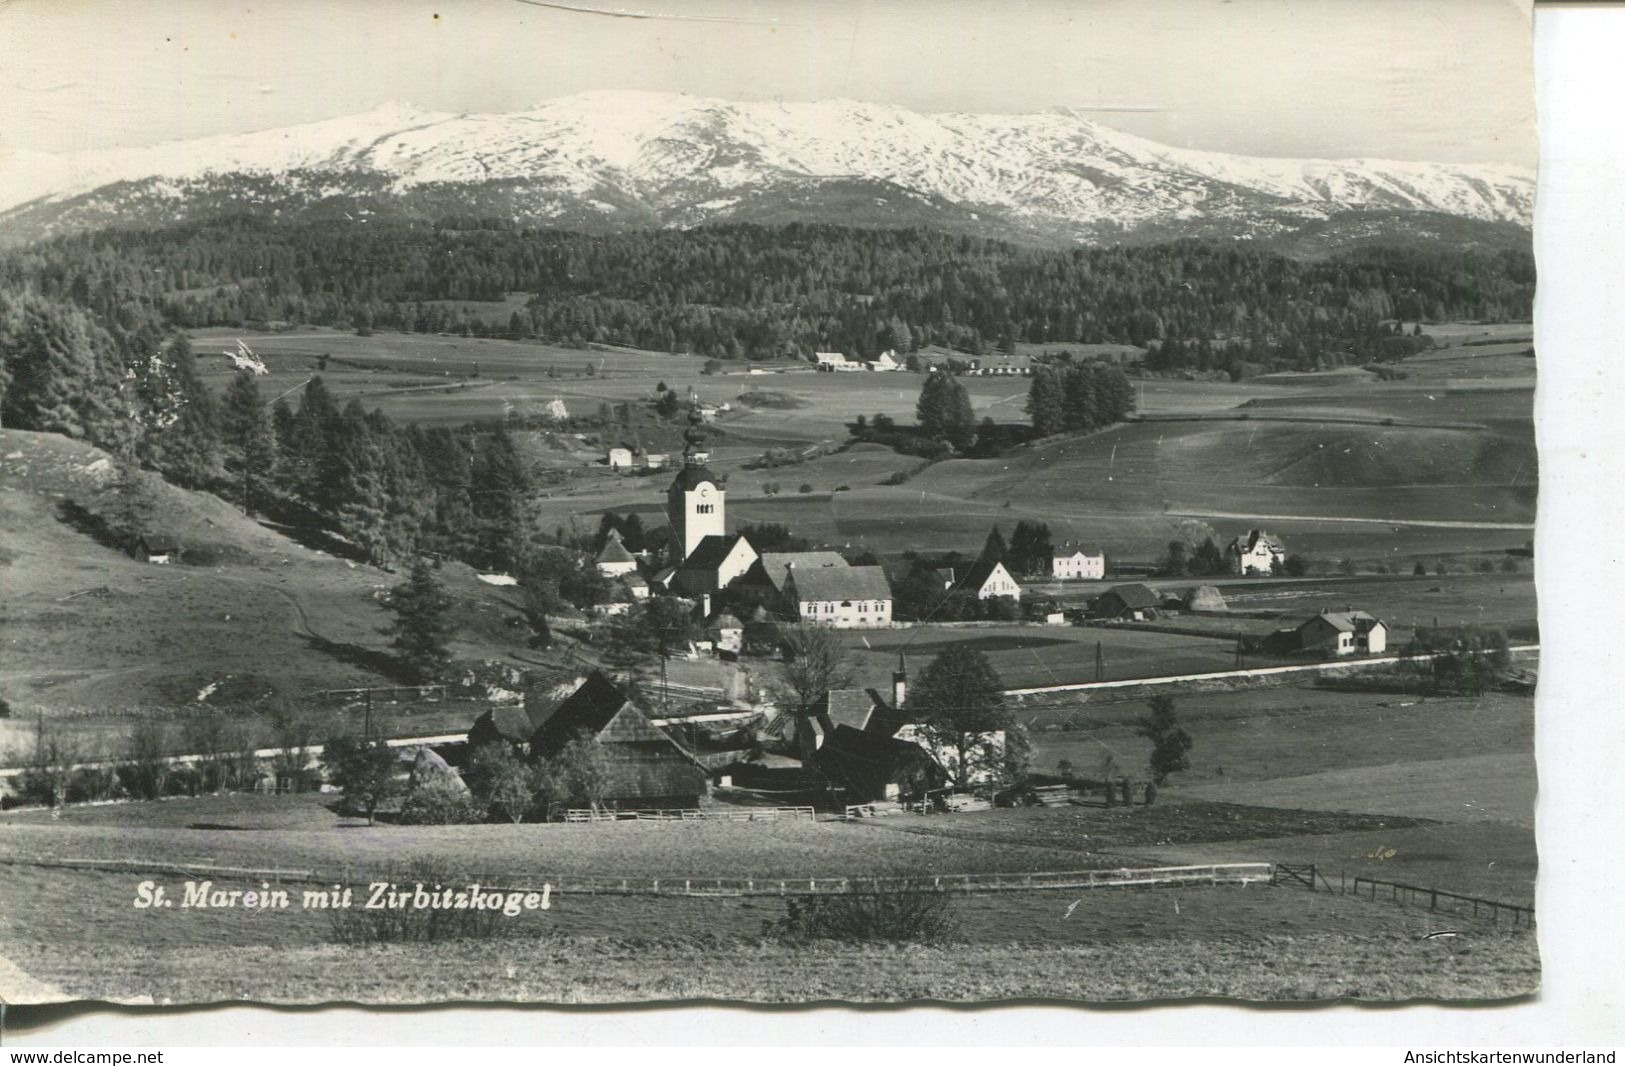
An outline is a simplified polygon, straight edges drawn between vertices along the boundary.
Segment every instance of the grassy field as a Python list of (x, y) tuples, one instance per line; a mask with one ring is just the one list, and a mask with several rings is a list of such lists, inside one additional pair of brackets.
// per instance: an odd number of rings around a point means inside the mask
[[(735, 481), (729, 498), (740, 520), (790, 522), (802, 536), (830, 543), (863, 543), (883, 553), (911, 547), (973, 550), (992, 521), (1039, 517), (1057, 530), (1120, 555), (1150, 555), (1189, 517), (1207, 521), (1223, 539), (1264, 518), (1301, 553), (1378, 560), (1516, 546), (1529, 536), (1536, 478), (1529, 381), (1508, 378), (1497, 361), (1530, 359), (1501, 350), (1518, 346), (1529, 327), (1446, 326), (1438, 336), (1450, 346), (1403, 364), (1412, 379), (1384, 383), (1361, 371), (1283, 383), (1152, 380), (1136, 382), (1143, 414), (1207, 420), (1127, 426), (1088, 438), (1053, 442), (1000, 459), (941, 463), (921, 472), (905, 487), (880, 484), (919, 461), (869, 448), (767, 472), (744, 469), (764, 449), (842, 443), (854, 418), (879, 413), (912, 422), (919, 375), (783, 373), (701, 375), (702, 359), (620, 349), (582, 351), (533, 343), (388, 333), (366, 337), (320, 329), (247, 337), (272, 370), (273, 391), (298, 386), (328, 354), (326, 379), (341, 399), (354, 395), (398, 419), (445, 424), (533, 411), (559, 398), (575, 413), (594, 412), (600, 402), (644, 399), (657, 379), (736, 409), (718, 421), (713, 464)], [(641, 479), (616, 479), (589, 467), (590, 452), (558, 457), (580, 475), (541, 502), (539, 522), (567, 526), (603, 510), (658, 506), (660, 485)], [(963, 378), (978, 418), (1024, 421), (1024, 378)], [(790, 407), (754, 407), (739, 403), (740, 395), (763, 390), (784, 395)], [(237, 335), (217, 330), (197, 334), (199, 351), (230, 347)], [(207, 378), (223, 385), (231, 369), (224, 358), (204, 360)], [(789, 490), (777, 497), (761, 491), (772, 480)], [(1477, 523), (1478, 529), (1424, 523)]]
[(968, 627), (937, 627), (853, 632), (851, 640), (859, 686), (887, 689), (900, 652), (918, 664), (945, 653), (973, 649), (985, 653), (1007, 688), (1023, 688), (1095, 680), (1097, 643), (1104, 659), (1104, 675), (1107, 680), (1232, 669), (1235, 664), (1234, 640), (1067, 626), (980, 625)]
[[(191, 946), (152, 952), (121, 945), (96, 945), (68, 954), (39, 943), (8, 945), (11, 957), (75, 997), (163, 1004), (226, 1000), (314, 1003), (331, 1001), (608, 1003), (731, 1000), (802, 1005), (840, 1001), (951, 1002), (1046, 999), (1121, 1002), (1206, 996), (1265, 1001), (1496, 999), (1532, 995), (1540, 986), (1538, 947), (1533, 934), (1493, 930), (1466, 937), (1423, 939), (1420, 931), (1272, 934), (1209, 942), (1170, 938), (1101, 944), (1031, 944), (1014, 953), (1007, 944), (951, 944), (933, 947), (750, 944), (748, 950), (720, 953), (715, 943), (568, 938), (355, 949), (330, 946), (249, 946), (225, 956), (213, 947)], [(1167, 909), (1171, 900), (1147, 896)]]
[[(0, 533), (6, 545), (0, 564), (6, 592), (0, 607), (0, 687), (22, 719), (34, 708), (83, 714), (133, 706), (195, 706), (211, 697), (256, 700), (272, 693), (297, 694), (315, 689), (396, 683), (380, 673), (387, 644), (381, 595), (401, 577), (296, 543), (211, 496), (159, 485), (166, 526), (186, 544), (213, 547), (231, 561), (209, 566), (152, 566), (104, 546), (60, 520), (56, 507), (61, 494), (91, 491), (112, 472), (105, 454), (58, 436), (0, 429)], [(441, 573), (457, 604), (458, 638), (452, 649), (459, 658), (504, 658), (516, 648), (512, 591), (482, 584), (466, 566), (451, 563)]]

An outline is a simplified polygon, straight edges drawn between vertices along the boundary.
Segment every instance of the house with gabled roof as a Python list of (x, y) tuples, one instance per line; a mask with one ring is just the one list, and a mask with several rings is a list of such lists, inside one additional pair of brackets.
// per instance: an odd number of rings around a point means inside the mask
[(836, 551), (823, 550), (796, 552), (763, 552), (760, 557), (761, 576), (779, 593), (784, 595), (786, 578), (790, 568), (807, 569), (822, 567), (848, 567), (848, 562)]
[(1092, 613), (1097, 617), (1139, 621), (1154, 616), (1161, 602), (1157, 594), (1146, 585), (1137, 582), (1113, 587), (1100, 595), (1094, 602)]
[(785, 596), (796, 618), (804, 622), (815, 622), (843, 628), (890, 624), (892, 615), (893, 594), (884, 570), (881, 566), (800, 568), (792, 565), (786, 569)]
[(1365, 611), (1348, 610), (1343, 612), (1324, 611), (1298, 625), (1294, 631), (1298, 650), (1305, 653), (1338, 656), (1361, 654), (1380, 654), (1386, 650), (1388, 627), (1379, 619)]
[(973, 593), (978, 600), (1001, 598), (1020, 599), (1021, 587), (1001, 562), (984, 557), (975, 561), (955, 586), (960, 590)]
[(1285, 555), (1284, 546), (1278, 538), (1258, 529), (1253, 529), (1244, 537), (1238, 537), (1227, 547), (1227, 555), (1233, 571), (1241, 576), (1256, 575), (1269, 575), (1275, 572), (1278, 566), (1284, 565)]
[(618, 530), (610, 529), (603, 545), (595, 559), (595, 565), (598, 572), (606, 577), (614, 578), (637, 572), (637, 560), (625, 546)]
[(857, 729), (838, 724), (818, 749), (815, 760), (818, 769), (834, 787), (840, 789), (847, 803), (869, 803), (878, 801), (906, 799), (943, 786), (947, 780), (947, 773), (919, 744), (895, 738), (886, 734)]
[(708, 773), (695, 757), (650, 721), (615, 683), (600, 671), (594, 671), (566, 698), (553, 709), (541, 715), (530, 737), (530, 753), (535, 758), (553, 758), (577, 736), (586, 736), (601, 746), (610, 771), (604, 800), (610, 805), (626, 808), (694, 808), (708, 789)]
[(1051, 574), (1058, 580), (1102, 580), (1105, 576), (1105, 556), (1103, 551), (1090, 552), (1077, 543), (1069, 541), (1054, 548), (1051, 554)]

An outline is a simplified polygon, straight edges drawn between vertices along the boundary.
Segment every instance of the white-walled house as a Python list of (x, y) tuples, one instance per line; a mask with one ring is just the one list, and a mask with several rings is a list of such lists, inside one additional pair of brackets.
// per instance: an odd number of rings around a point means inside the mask
[(1279, 539), (1260, 530), (1252, 529), (1246, 537), (1239, 537), (1229, 545), (1227, 552), (1233, 572), (1243, 576), (1254, 575), (1269, 575), (1275, 572), (1276, 566), (1284, 562), (1285, 554), (1284, 547)]
[(974, 564), (957, 586), (961, 590), (973, 592), (979, 600), (1002, 598), (1020, 599), (1022, 589), (1001, 562), (993, 562), (983, 559)]
[(1053, 550), (1051, 564), (1052, 576), (1061, 580), (1102, 580), (1105, 576), (1105, 557), (1103, 552), (1090, 553), (1076, 545), (1067, 542)]
[(618, 530), (611, 529), (595, 561), (596, 568), (601, 575), (612, 578), (637, 572), (637, 562), (633, 555), (625, 547)]
[(1303, 651), (1340, 656), (1358, 654), (1380, 654), (1386, 650), (1387, 625), (1379, 619), (1364, 611), (1351, 610), (1342, 612), (1325, 611), (1300, 624), (1296, 630), (1299, 648)]
[(633, 462), (633, 454), (631, 449), (623, 447), (614, 447), (607, 450), (606, 463), (611, 470), (627, 470), (632, 468)]
[(883, 568), (878, 566), (801, 568), (789, 566), (785, 581), (785, 592), (800, 621), (826, 624), (839, 628), (848, 628), (887, 624), (891, 622), (893, 594)]

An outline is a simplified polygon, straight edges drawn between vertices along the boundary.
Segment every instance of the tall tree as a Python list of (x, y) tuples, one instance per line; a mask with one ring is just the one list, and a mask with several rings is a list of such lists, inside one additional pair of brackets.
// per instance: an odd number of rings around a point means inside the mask
[(341, 789), (346, 804), (365, 813), (369, 825), (374, 825), (376, 810), (400, 791), (397, 775), (398, 755), (382, 736), (366, 741), (350, 733), (342, 733), (329, 737), (323, 745), (322, 762), (328, 781)]
[(920, 724), (922, 734), (957, 788), (965, 789), (982, 780), (1000, 781), (1009, 775), (1011, 758), (1022, 748), (1015, 736), (1019, 728), (1005, 701), (1002, 681), (983, 652), (972, 649), (941, 654), (932, 661), (910, 688), (907, 706), (910, 718)]
[(250, 371), (242, 370), (235, 375), (225, 391), (220, 408), (220, 424), (226, 447), (225, 463), (228, 471), (236, 475), (240, 488), (240, 504), (245, 514), (253, 516), (263, 504), (263, 495), (273, 476), (276, 458), (277, 440), (270, 416), (261, 399), (255, 377)]
[(1188, 770), (1190, 765), (1188, 755), (1193, 745), (1192, 737), (1179, 725), (1174, 699), (1166, 695), (1152, 696), (1149, 702), (1149, 713), (1138, 720), (1135, 731), (1140, 736), (1150, 741), (1152, 746), (1149, 758), (1149, 767), (1155, 783), (1160, 786), (1170, 774)]
[(976, 428), (974, 412), (966, 389), (956, 376), (945, 370), (938, 370), (927, 374), (916, 404), (916, 419), (922, 430), (929, 436), (947, 440), (956, 447), (963, 448), (974, 442)]
[(392, 588), (389, 605), (396, 621), (384, 631), (390, 636), (404, 672), (421, 682), (431, 681), (450, 664), (449, 643), (455, 631), (450, 614), (453, 602), (427, 561), (420, 556), (414, 561), (408, 579)]
[(1066, 391), (1062, 374), (1056, 367), (1049, 365), (1039, 365), (1034, 369), (1026, 402), (1026, 410), (1031, 420), (1035, 433), (1040, 436), (1048, 436), (1062, 432), (1066, 427)]

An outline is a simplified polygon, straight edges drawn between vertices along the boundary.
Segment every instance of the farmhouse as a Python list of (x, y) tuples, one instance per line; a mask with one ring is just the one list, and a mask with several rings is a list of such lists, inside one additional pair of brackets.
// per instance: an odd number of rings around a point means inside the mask
[(1052, 576), (1060, 580), (1102, 580), (1105, 576), (1105, 557), (1103, 552), (1090, 553), (1080, 546), (1072, 542), (1067, 542), (1055, 548), (1052, 553), (1051, 564)]
[(611, 470), (630, 470), (633, 465), (633, 454), (630, 448), (622, 447), (613, 447), (608, 449), (606, 456), (606, 463)]
[(662, 453), (644, 453), (643, 458), (643, 468), (652, 471), (666, 468), (669, 464), (669, 455)]
[(849, 362), (843, 353), (835, 352), (815, 352), (814, 357), (814, 363), (817, 370), (828, 372), (844, 372), (859, 371), (863, 369), (863, 364), (855, 362)]
[(1386, 650), (1387, 626), (1379, 619), (1364, 611), (1349, 610), (1341, 612), (1325, 611), (1303, 622), (1294, 631), (1298, 650), (1305, 653), (1338, 656), (1357, 654), (1378, 654)]
[(763, 553), (760, 558), (760, 580), (764, 581), (780, 594), (785, 594), (785, 581), (790, 568), (802, 569), (823, 568), (844, 568), (848, 565), (845, 559), (834, 551), (808, 551), (804, 552), (773, 552)]
[(650, 583), (641, 575), (634, 571), (621, 577), (620, 582), (628, 591), (634, 602), (648, 599), (651, 594)]
[(859, 803), (904, 799), (942, 786), (947, 780), (947, 774), (919, 744), (838, 724), (817, 751), (816, 765), (835, 787), (843, 790), (847, 803)]
[(575, 736), (586, 735), (600, 744), (610, 768), (605, 800), (612, 806), (693, 808), (707, 789), (708, 774), (693, 756), (658, 728), (602, 673), (594, 670), (571, 695), (540, 720), (530, 739), (531, 756), (549, 758), (557, 755)]
[(636, 573), (637, 563), (634, 557), (624, 545), (618, 530), (611, 529), (595, 560), (596, 569), (602, 576), (613, 578)]
[(1246, 537), (1239, 537), (1228, 546), (1227, 553), (1233, 572), (1243, 576), (1254, 575), (1271, 575), (1284, 562), (1285, 552), (1281, 540), (1258, 529), (1252, 529)]
[(824, 623), (840, 628), (890, 624), (892, 608), (892, 591), (883, 569), (878, 566), (801, 568), (790, 566), (787, 570), (785, 594), (797, 617), (802, 621)]
[(864, 361), (866, 369), (876, 372), (898, 372), (904, 369), (904, 364), (897, 359), (895, 351), (887, 350), (871, 360)]
[(1156, 594), (1144, 584), (1133, 583), (1117, 586), (1108, 590), (1094, 601), (1093, 612), (1096, 617), (1141, 621), (1154, 616), (1160, 601)]
[(1005, 568), (1003, 563), (983, 558), (971, 566), (958, 585), (960, 589), (974, 593), (977, 599), (1008, 598), (1019, 599), (1022, 589)]
[(167, 565), (180, 556), (180, 549), (178, 541), (175, 537), (164, 534), (146, 534), (139, 538), (137, 544), (137, 557), (151, 564)]

